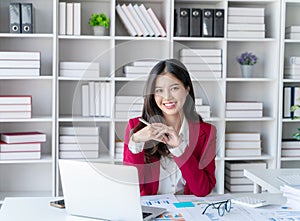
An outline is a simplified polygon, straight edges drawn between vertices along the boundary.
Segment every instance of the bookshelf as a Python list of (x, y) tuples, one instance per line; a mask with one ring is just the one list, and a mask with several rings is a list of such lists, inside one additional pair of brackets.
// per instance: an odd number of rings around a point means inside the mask
[[(128, 0), (66, 0), (67, 3), (81, 2), (81, 35), (59, 35), (58, 9), (60, 0), (22, 0), (18, 2), (32, 2), (35, 9), (35, 30), (33, 34), (10, 34), (7, 24), (9, 23), (8, 6), (12, 0), (0, 1), (0, 13), (2, 17), (0, 24), (0, 50), (32, 50), (41, 51), (41, 77), (0, 77), (0, 94), (32, 94), (34, 99), (33, 108), (33, 118), (24, 120), (2, 119), (0, 125), (0, 132), (35, 129), (47, 133), (47, 142), (42, 145), (42, 159), (38, 161), (0, 161), (0, 200), (7, 196), (39, 195), (58, 195), (60, 191), (58, 164), (59, 126), (98, 126), (100, 130), (99, 158), (92, 161), (112, 163), (122, 163), (115, 159), (115, 139), (122, 139), (128, 118), (120, 118), (114, 113), (115, 96), (124, 95), (142, 96), (145, 80), (141, 78), (133, 79), (122, 77), (123, 66), (137, 60), (152, 58), (154, 59), (179, 58), (179, 51), (185, 48), (208, 49), (222, 49), (222, 77), (213, 79), (193, 79), (196, 96), (203, 97), (203, 104), (209, 104), (212, 109), (212, 116), (204, 120), (217, 126), (217, 148), (216, 169), (217, 184), (214, 191), (218, 193), (225, 193), (225, 162), (239, 162), (243, 160), (262, 161), (266, 162), (268, 168), (280, 167), (283, 160), (279, 157), (281, 137), (286, 128), (296, 129), (298, 121), (289, 121), (281, 119), (282, 93), (282, 86), (290, 82), (284, 82), (282, 61), (285, 48), (299, 50), (299, 42), (283, 40), (283, 19), (280, 15), (285, 12), (281, 6), (298, 5), (294, 8), (289, 7), (295, 15), (300, 4), (270, 0), (241, 1), (237, 0), (173, 0), (169, 1), (159, 0), (132, 1)], [(174, 9), (179, 7), (225, 9), (224, 37), (174, 37)], [(116, 4), (144, 4), (147, 8), (151, 7), (166, 30), (167, 37), (133, 37), (128, 34), (115, 9)], [(257, 7), (265, 9), (266, 37), (261, 39), (251, 38), (227, 38), (227, 13), (229, 7)], [(109, 82), (111, 86), (111, 115), (107, 117), (81, 117), (81, 86), (90, 81)], [(225, 157), (225, 132), (237, 132), (261, 132), (263, 150), (261, 157)], [(239, 100), (250, 101), (255, 100), (264, 102), (263, 118), (225, 118), (225, 102)], [(71, 78), (59, 76), (59, 65), (61, 61), (100, 62), (100, 76), (95, 78)], [(87, 21), (91, 13), (105, 12), (112, 22), (106, 36), (93, 36)], [(241, 78), (239, 66), (235, 58), (245, 51), (251, 51), (257, 55), (259, 59), (256, 65), (253, 78)], [(295, 161), (286, 160), (284, 163), (295, 165)]]

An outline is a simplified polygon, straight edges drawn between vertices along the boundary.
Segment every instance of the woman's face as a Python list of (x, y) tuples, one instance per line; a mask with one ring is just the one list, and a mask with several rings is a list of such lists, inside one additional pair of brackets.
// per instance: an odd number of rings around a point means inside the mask
[(164, 116), (169, 115), (175, 115), (181, 113), (183, 113), (183, 106), (185, 102), (186, 98), (186, 97), (189, 93), (189, 88), (185, 89), (183, 83), (179, 80), (172, 74), (171, 73), (167, 73), (158, 76), (155, 82), (154, 95), (155, 101), (157, 105), (162, 111)]

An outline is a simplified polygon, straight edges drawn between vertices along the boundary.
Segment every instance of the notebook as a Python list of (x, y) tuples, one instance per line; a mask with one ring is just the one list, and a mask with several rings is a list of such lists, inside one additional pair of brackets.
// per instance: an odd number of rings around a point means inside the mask
[(111, 220), (136, 221), (148, 221), (165, 212), (165, 208), (145, 207), (141, 207), (138, 174), (137, 169), (132, 166), (119, 165), (90, 162), (86, 161), (64, 160), (59, 160), (59, 167), (64, 198), (67, 212), (72, 215), (102, 219)]

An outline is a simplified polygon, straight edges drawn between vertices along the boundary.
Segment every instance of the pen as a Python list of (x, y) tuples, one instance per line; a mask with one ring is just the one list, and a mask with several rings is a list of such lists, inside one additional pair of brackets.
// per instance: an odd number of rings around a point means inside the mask
[(150, 123), (149, 123), (142, 118), (138, 118), (140, 119), (138, 120), (146, 125), (150, 125)]

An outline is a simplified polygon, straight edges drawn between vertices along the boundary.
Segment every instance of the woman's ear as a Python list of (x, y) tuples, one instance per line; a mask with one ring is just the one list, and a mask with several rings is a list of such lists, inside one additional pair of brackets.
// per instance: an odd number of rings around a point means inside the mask
[(188, 95), (190, 91), (190, 87), (189, 86), (186, 88), (187, 94)]

